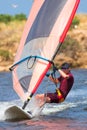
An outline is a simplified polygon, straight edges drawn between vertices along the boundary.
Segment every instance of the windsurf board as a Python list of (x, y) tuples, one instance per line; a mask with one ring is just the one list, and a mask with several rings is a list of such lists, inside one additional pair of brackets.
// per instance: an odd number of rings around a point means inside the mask
[(26, 111), (19, 107), (15, 105), (12, 106), (6, 109), (5, 114), (5, 120), (16, 120), (14, 121), (19, 120), (29, 119), (33, 118), (32, 113)]

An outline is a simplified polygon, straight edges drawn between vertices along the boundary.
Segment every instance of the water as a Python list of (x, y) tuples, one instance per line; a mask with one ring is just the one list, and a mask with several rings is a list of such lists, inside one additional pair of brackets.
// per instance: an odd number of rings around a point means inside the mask
[[(0, 73), (0, 130), (51, 130), (55, 129), (56, 130), (87, 130), (87, 69), (75, 69), (77, 70), (72, 70), (72, 74), (73, 73), (75, 78), (75, 82), (73, 88), (66, 99), (67, 100), (63, 103), (59, 104), (46, 104), (40, 116), (32, 119), (31, 120), (27, 120), (12, 122), (5, 121), (4, 111), (8, 108), (7, 107), (15, 103), (19, 103), (19, 101), (18, 97), (14, 91), (12, 87), (12, 77), (11, 73), (3, 72)], [(47, 81), (47, 79), (45, 79), (45, 82), (41, 85), (43, 86), (47, 86), (48, 84), (48, 90), (52, 91), (53, 89), (53, 85), (52, 83)]]

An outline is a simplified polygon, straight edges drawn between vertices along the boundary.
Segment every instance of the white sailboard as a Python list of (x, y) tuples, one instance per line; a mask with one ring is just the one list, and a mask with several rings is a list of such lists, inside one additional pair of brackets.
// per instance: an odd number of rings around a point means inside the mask
[(9, 120), (12, 121), (10, 120), (15, 121), (28, 119), (32, 119), (33, 117), (32, 113), (29, 112), (24, 110), (21, 108), (15, 105), (12, 106), (6, 109), (5, 114), (5, 120)]
[[(53, 63), (53, 61), (59, 49), (63, 42), (71, 24), (78, 6), (80, 1), (81, 0), (34, 0), (33, 3), (30, 14), (27, 21), (20, 43), (15, 59), (14, 63), (11, 67), (10, 70), (12, 71), (13, 77), (13, 87), (16, 92), (20, 98), (21, 99), (24, 101), (25, 99), (25, 102), (22, 108), (25, 109), (26, 106), (36, 92), (38, 88), (41, 84), (47, 72)], [(25, 94), (28, 93), (28, 95)]]

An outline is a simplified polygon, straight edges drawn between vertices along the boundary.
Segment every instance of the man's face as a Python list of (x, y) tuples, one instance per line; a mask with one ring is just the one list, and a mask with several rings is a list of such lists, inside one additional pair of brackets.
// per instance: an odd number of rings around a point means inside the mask
[(70, 72), (70, 69), (62, 69), (63, 72), (67, 74)]

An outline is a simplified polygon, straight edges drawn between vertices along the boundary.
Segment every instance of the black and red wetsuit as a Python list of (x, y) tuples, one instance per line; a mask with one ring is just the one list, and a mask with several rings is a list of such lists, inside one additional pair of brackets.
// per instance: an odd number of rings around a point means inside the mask
[(51, 103), (58, 103), (64, 101), (64, 100), (68, 94), (72, 87), (74, 82), (74, 78), (72, 74), (71, 73), (67, 74), (70, 76), (67, 78), (63, 78), (65, 77), (60, 76), (58, 79), (60, 83), (60, 85), (58, 89), (55, 93), (48, 93), (45, 95), (51, 99)]

